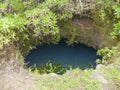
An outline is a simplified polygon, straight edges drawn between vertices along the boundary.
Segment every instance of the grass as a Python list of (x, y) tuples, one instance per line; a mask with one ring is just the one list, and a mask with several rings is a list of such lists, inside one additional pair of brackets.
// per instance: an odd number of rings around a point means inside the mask
[[(19, 66), (19, 63), (14, 63), (17, 61), (12, 61), (8, 62), (2, 62), (5, 64), (0, 64), (0, 90), (36, 90), (106, 90), (102, 88), (104, 87), (103, 85), (99, 80), (94, 78), (95, 70), (93, 69), (87, 69), (83, 70), (79, 68), (72, 69), (71, 67), (69, 71), (68, 71), (62, 75), (58, 75), (53, 73), (47, 74), (41, 74), (43, 75), (33, 73), (31, 72), (26, 71), (23, 67), (24, 66)], [(120, 64), (119, 60), (120, 62), (119, 56), (118, 58), (114, 58), (116, 59), (114, 63), (107, 65), (109, 66), (104, 66), (104, 67), (98, 70), (99, 69), (96, 69), (98, 73), (96, 74), (100, 74), (99, 73), (107, 80), (110, 85), (108, 85), (106, 84), (105, 88), (106, 86), (108, 89), (111, 84), (113, 88), (114, 86), (114, 84), (116, 89), (111, 89), (114, 90), (120, 90), (120, 72), (117, 68)], [(9, 83), (9, 84), (6, 83), (10, 82)]]
[(77, 68), (78, 69), (74, 69), (68, 73), (66, 73), (62, 75), (57, 76), (53, 77), (55, 76), (52, 77), (48, 75), (44, 75), (40, 76), (40, 78), (37, 82), (37, 88), (36, 86), (35, 90), (102, 90), (101, 87), (100, 81), (99, 83), (97, 80), (91, 80), (90, 77), (92, 75), (93, 71), (92, 69), (88, 70), (85, 70), (83, 71)]

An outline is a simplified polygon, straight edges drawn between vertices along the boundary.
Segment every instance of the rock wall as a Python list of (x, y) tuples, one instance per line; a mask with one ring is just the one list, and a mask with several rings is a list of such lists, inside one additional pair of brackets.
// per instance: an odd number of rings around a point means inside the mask
[(110, 39), (109, 32), (108, 28), (110, 28), (106, 25), (107, 26), (102, 25), (104, 26), (98, 26), (92, 19), (88, 18), (75, 18), (73, 19), (62, 23), (60, 32), (61, 34), (61, 38), (63, 38), (67, 39), (67, 43), (69, 44), (78, 43), (82, 43), (95, 48), (101, 48), (106, 47), (104, 46), (110, 47), (117, 43), (117, 41), (116, 41), (111, 38)]

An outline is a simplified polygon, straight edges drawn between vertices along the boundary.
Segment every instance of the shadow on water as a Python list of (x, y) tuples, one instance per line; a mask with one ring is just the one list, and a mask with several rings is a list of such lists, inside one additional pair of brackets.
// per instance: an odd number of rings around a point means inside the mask
[(80, 67), (82, 69), (94, 67), (96, 66), (95, 60), (99, 58), (100, 58), (100, 57), (96, 55), (97, 50), (96, 50), (92, 48), (82, 44), (78, 44), (73, 46), (68, 46), (64, 41), (60, 41), (59, 44), (55, 45), (55, 44), (40, 46), (39, 45), (36, 49), (32, 50), (31, 51), (26, 57), (26, 63), (28, 63), (28, 66), (31, 66), (35, 64), (38, 65), (43, 64), (49, 61), (49, 59), (52, 63), (57, 62), (63, 65), (64, 67), (71, 66), (74, 68), (76, 67)]

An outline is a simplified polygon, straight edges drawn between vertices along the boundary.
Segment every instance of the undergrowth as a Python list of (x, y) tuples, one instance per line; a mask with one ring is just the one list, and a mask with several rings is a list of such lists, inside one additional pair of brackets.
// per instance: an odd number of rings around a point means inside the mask
[(29, 70), (31, 72), (33, 72), (37, 74), (42, 74), (47, 73), (45, 74), (52, 73), (61, 74), (65, 73), (67, 69), (65, 67), (64, 68), (62, 64), (55, 62), (53, 63), (49, 61), (44, 64), (39, 65), (37, 66), (35, 65), (30, 67)]

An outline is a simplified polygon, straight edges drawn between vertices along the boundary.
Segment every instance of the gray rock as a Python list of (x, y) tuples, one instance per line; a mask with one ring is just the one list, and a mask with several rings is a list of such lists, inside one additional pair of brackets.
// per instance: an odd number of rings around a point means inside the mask
[(101, 74), (96, 72), (95, 74), (94, 72), (93, 78), (98, 80), (99, 81), (103, 84), (108, 84), (108, 82)]
[(102, 64), (98, 64), (96, 67), (96, 70), (106, 67)]
[(55, 73), (50, 73), (49, 76), (54, 77), (56, 77), (59, 76)]
[(120, 71), (120, 66), (119, 67), (118, 65), (117, 70)]

